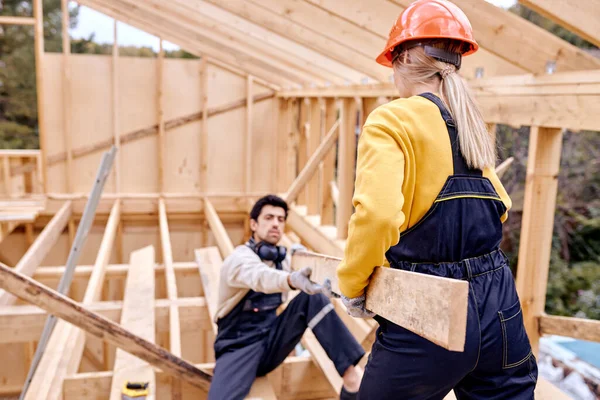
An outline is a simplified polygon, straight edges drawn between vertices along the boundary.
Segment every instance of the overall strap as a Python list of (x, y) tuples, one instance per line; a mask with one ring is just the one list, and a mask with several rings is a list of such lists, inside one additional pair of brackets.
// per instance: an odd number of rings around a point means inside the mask
[(440, 98), (433, 94), (428, 92), (418, 95), (432, 101), (438, 108), (446, 124), (448, 133), (449, 134), (452, 151), (454, 174), (473, 175), (482, 176), (482, 172), (483, 171), (469, 168), (460, 150), (460, 145), (455, 123), (451, 115)]

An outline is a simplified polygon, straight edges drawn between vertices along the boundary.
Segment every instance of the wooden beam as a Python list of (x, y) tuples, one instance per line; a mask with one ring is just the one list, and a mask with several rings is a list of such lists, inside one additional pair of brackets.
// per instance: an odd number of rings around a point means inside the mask
[[(72, 212), (72, 203), (67, 200), (36, 239), (32, 246), (28, 249), (14, 269), (19, 273), (28, 276), (32, 276), (37, 268), (42, 262), (48, 253), (56, 243), (62, 232), (67, 224)], [(16, 298), (8, 293), (0, 290), (0, 305), (7, 305), (14, 304)]]
[[(65, 270), (65, 266), (49, 266), (37, 270), (33, 277), (36, 281), (45, 280), (60, 279)], [(125, 278), (127, 273), (128, 268), (127, 264), (111, 264), (106, 267), (105, 274), (105, 278)], [(193, 262), (173, 262), (173, 268), (176, 273), (184, 274), (190, 274), (196, 271), (196, 264)], [(93, 271), (94, 265), (78, 265), (75, 270), (73, 278), (76, 279), (89, 279)], [(164, 265), (158, 264), (154, 266), (155, 273), (164, 273), (165, 269)]]
[(349, 220), (353, 212), (352, 199), (354, 191), (355, 164), (356, 148), (357, 102), (355, 99), (342, 99), (340, 102), (340, 133), (338, 163), (337, 169), (338, 175), (339, 201), (337, 205), (336, 214), (337, 238), (344, 239), (347, 237)]
[(35, 67), (36, 75), (37, 108), (38, 130), (40, 153), (39, 158), (41, 174), (39, 178), (41, 180), (44, 194), (48, 191), (48, 175), (47, 154), (48, 150), (46, 132), (46, 122), (44, 102), (46, 101), (45, 97), (44, 70), (44, 31), (43, 8), (43, 0), (33, 0), (33, 14), (35, 19), (34, 28)]
[(27, 17), (22, 17), (4, 16), (0, 16), (0, 25), (34, 25), (35, 23), (35, 18)]
[[(321, 225), (333, 225), (334, 221), (334, 212), (333, 201), (330, 189), (330, 184), (335, 178), (336, 149), (333, 145), (322, 162), (321, 181), (321, 196), (320, 205)], [(325, 100), (325, 109), (324, 113), (325, 125), (325, 132), (329, 132), (337, 121), (338, 123), (336, 103), (334, 99), (329, 98)], [(322, 137), (322, 141), (326, 141), (326, 137)]]
[[(377, 266), (372, 276), (367, 291), (367, 309), (451, 351), (463, 351), (466, 332), (468, 297), (468, 282)], [(332, 283), (332, 290), (339, 294), (339, 289), (336, 270), (341, 259), (307, 252), (296, 252), (292, 258), (292, 269), (299, 270), (308, 266), (312, 268), (311, 281), (322, 282), (328, 277)]]
[(500, 179), (509, 168), (512, 164), (514, 160), (514, 157), (509, 157), (496, 167), (496, 174)]
[(293, 203), (304, 188), (307, 183), (316, 172), (320, 164), (331, 149), (335, 145), (339, 132), (340, 121), (338, 119), (331, 128), (323, 141), (312, 155), (298, 176), (290, 186), (287, 192), (285, 193), (284, 198), (288, 203)]
[[(307, 143), (308, 145), (308, 152), (311, 156), (306, 166), (308, 166), (312, 157), (317, 151), (321, 141), (322, 129), (321, 100), (319, 99), (310, 99), (310, 115), (309, 119)], [(319, 174), (313, 174), (307, 183), (307, 211), (309, 215), (317, 215), (320, 213), (319, 200)], [(319, 168), (322, 160), (319, 160), (317, 168)]]
[[(151, 343), (155, 343), (155, 326), (154, 303), (155, 285), (153, 268), (155, 255), (153, 246), (148, 246), (130, 253), (130, 267), (125, 286), (125, 292), (120, 326), (134, 335)], [(121, 349), (117, 349), (110, 395), (110, 400), (120, 400), (122, 388), (127, 381), (148, 383), (149, 394), (148, 399), (152, 400), (156, 399), (156, 382), (153, 368), (148, 363)]]
[(209, 375), (183, 360), (175, 356), (151, 342), (139, 337), (124, 329), (119, 325), (99, 315), (88, 310), (69, 298), (34, 281), (28, 277), (13, 271), (7, 266), (0, 264), (0, 286), (6, 290), (28, 302), (37, 306), (101, 339), (106, 341), (144, 360), (163, 371), (178, 377), (202, 389), (207, 390), (211, 379)]
[[(15, 306), (7, 306), (0, 308), (0, 344), (19, 343), (25, 343), (39, 340), (46, 319), (48, 315), (44, 310), (32, 305), (17, 305)], [(181, 332), (194, 332), (213, 329), (211, 323), (204, 297), (187, 297), (174, 300), (162, 299), (156, 299), (155, 306), (156, 329), (158, 333), (170, 333), (170, 308), (176, 305), (182, 318), (180, 328)], [(118, 322), (121, 317), (122, 301), (104, 301), (91, 303), (85, 307), (89, 310), (101, 315), (112, 321)], [(197, 274), (198, 267), (196, 263), (189, 263)], [(124, 274), (128, 273), (128, 268), (124, 267)]]
[(278, 105), (278, 128), (276, 131), (277, 150), (276, 155), (277, 159), (276, 178), (276, 188), (277, 192), (282, 192), (286, 190), (292, 182), (288, 181), (291, 174), (292, 165), (290, 159), (293, 153), (294, 155), (292, 143), (291, 121), (292, 109), (291, 111), (292, 102), (285, 99), (277, 99), (276, 101)]
[[(474, 1), (470, 0), (455, 0), (454, 3), (462, 9), (471, 22), (479, 44), (483, 47), (506, 60), (515, 64), (528, 71), (542, 74), (546, 72), (546, 64), (550, 61), (556, 62), (556, 71), (564, 71), (600, 68), (600, 60), (554, 35), (519, 16), (483, 0)], [(411, 0), (393, 0), (398, 4), (407, 7), (411, 4)]]
[[(160, 231), (163, 260), (165, 267), (165, 277), (167, 289), (167, 298), (170, 300), (176, 300), (178, 297), (175, 272), (173, 265), (173, 260), (171, 243), (166, 208), (164, 198), (159, 199), (159, 227)], [(179, 308), (174, 304), (170, 306), (169, 319), (170, 332), (169, 337), (170, 342), (169, 351), (180, 358), (182, 354), (181, 343), (181, 333)], [(172, 398), (177, 399), (181, 399), (181, 381), (173, 378), (172, 385)]]
[(548, 18), (596, 46), (600, 46), (600, 30), (597, 21), (600, 14), (600, 3), (596, 0), (592, 0), (576, 2), (567, 2), (548, 0), (519, 0), (520, 3), (547, 18)]
[(111, 60), (111, 88), (112, 102), (111, 106), (112, 124), (113, 135), (114, 139), (113, 144), (117, 150), (117, 154), (115, 155), (113, 171), (115, 178), (115, 192), (121, 192), (121, 180), (120, 163), (121, 156), (120, 152), (121, 142), (121, 134), (119, 126), (119, 83), (118, 62), (119, 58), (118, 35), (118, 23), (116, 19), (113, 22), (113, 42)]
[[(297, 167), (299, 171), (302, 171), (307, 164), (309, 155), (308, 152), (308, 145), (307, 141), (308, 133), (308, 127), (310, 115), (309, 100), (308, 98), (303, 98), (298, 101), (299, 105), (297, 127), (298, 138), (297, 147)], [(295, 201), (300, 205), (307, 205), (307, 192), (306, 188), (303, 188)]]
[[(62, 78), (62, 98), (63, 102), (62, 106), (63, 110), (63, 136), (67, 158), (65, 169), (65, 175), (66, 191), (70, 193), (74, 191), (72, 176), (73, 167), (72, 165), (71, 110), (72, 109), (70, 91), (71, 93), (71, 76), (70, 39), (69, 32), (70, 22), (68, 4), (68, 0), (61, 0), (62, 22), (62, 37), (63, 55)], [(70, 231), (74, 229), (70, 227)]]
[[(311, 49), (376, 80), (387, 82), (391, 74), (390, 70), (376, 64), (373, 60), (375, 56), (374, 49), (378, 49), (382, 44), (379, 40), (374, 46), (366, 49), (363, 42), (359, 43), (363, 52), (359, 52), (352, 42), (340, 45), (339, 38), (350, 36), (362, 41), (364, 36), (360, 29), (334, 17), (321, 10), (311, 6), (307, 7), (301, 2), (284, 2), (274, 1), (255, 3), (243, 0), (207, 0), (217, 6)], [(367, 33), (367, 40), (373, 39)], [(368, 55), (364, 54), (365, 50)], [(319, 26), (315, 26), (318, 22)]]
[(220, 251), (224, 258), (225, 257), (234, 251), (234, 246), (225, 229), (215, 209), (210, 200), (206, 199), (204, 200), (205, 206), (205, 215), (210, 227), (211, 231), (212, 231)]
[(539, 330), (540, 336), (546, 334), (565, 336), (576, 339), (598, 342), (600, 342), (600, 321), (588, 319), (571, 317), (553, 316), (544, 314), (539, 317)]
[(522, 220), (516, 283), (522, 305), (524, 322), (533, 350), (537, 354), (539, 343), (539, 337), (538, 318), (544, 313), (547, 286), (557, 189), (563, 135), (561, 130), (555, 129), (540, 128), (533, 126), (530, 132), (529, 149)]
[(200, 67), (200, 86), (201, 120), (200, 143), (200, 190), (205, 193), (207, 189), (208, 153), (208, 72), (207, 68), (208, 68), (206, 57), (202, 57)]
[(166, 142), (165, 135), (164, 112), (164, 102), (163, 98), (164, 84), (164, 61), (163, 40), (159, 39), (159, 51), (157, 61), (157, 90), (156, 94), (157, 112), (158, 138), (157, 155), (158, 153), (158, 191), (162, 193), (165, 191), (165, 183), (164, 172), (165, 162)]
[(253, 109), (252, 97), (254, 92), (253, 85), (253, 77), (248, 74), (246, 81), (246, 100), (247, 98), (246, 107), (246, 131), (244, 137), (244, 164), (245, 168), (244, 181), (244, 191), (248, 193), (252, 184), (251, 180), (252, 176), (252, 139)]
[(287, 223), (299, 237), (300, 236), (303, 242), (316, 251), (320, 253), (327, 254), (338, 257), (342, 257), (344, 252), (344, 242), (336, 239), (335, 235), (329, 235), (322, 226), (316, 225), (307, 220), (306, 216), (299, 207), (291, 205), (289, 208)]

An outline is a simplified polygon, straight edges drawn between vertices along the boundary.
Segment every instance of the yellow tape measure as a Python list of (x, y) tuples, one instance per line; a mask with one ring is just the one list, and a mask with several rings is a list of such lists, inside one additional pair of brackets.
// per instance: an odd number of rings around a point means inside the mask
[(148, 387), (150, 382), (131, 382), (127, 381), (124, 385), (122, 392), (122, 400), (131, 400), (133, 399), (138, 400), (144, 400), (149, 393)]

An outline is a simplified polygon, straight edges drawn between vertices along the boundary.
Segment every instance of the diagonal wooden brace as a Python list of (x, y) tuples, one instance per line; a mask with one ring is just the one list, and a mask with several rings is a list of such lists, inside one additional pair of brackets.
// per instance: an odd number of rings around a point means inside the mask
[(91, 312), (71, 299), (47, 287), (24, 275), (14, 271), (9, 267), (0, 262), (0, 287), (20, 298), (43, 309), (59, 318), (63, 319), (93, 335), (108, 342), (125, 351), (144, 360), (163, 371), (207, 391), (210, 386), (211, 379), (210, 375), (153, 343), (133, 334), (114, 322), (98, 314)]

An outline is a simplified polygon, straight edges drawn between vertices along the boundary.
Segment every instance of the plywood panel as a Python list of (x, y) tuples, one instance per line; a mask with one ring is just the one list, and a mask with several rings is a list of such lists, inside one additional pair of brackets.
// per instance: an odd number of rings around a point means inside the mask
[[(46, 53), (44, 61), (44, 74), (46, 78), (44, 81), (44, 97), (46, 132), (48, 139), (46, 143), (47, 154), (50, 156), (65, 150), (65, 143), (63, 133), (63, 81), (62, 77), (63, 59), (62, 54), (54, 53)], [(48, 190), (55, 192), (63, 192), (67, 191), (65, 177), (65, 163), (62, 163), (48, 167)]]
[[(200, 140), (201, 122), (198, 121), (171, 131), (166, 137), (165, 166), (165, 190), (173, 192), (196, 192), (200, 190)], [(201, 111), (201, 97), (200, 60), (174, 60), (166, 59), (164, 63), (164, 106), (165, 120), (180, 117)]]
[(245, 116), (245, 109), (238, 109), (217, 116), (211, 117), (208, 121), (208, 159), (207, 190), (211, 192), (243, 191), (244, 164), (241, 162), (244, 150), (242, 136), (244, 130)]
[[(70, 59), (71, 67), (71, 85), (69, 89), (71, 101), (70, 124), (71, 134), (71, 141), (73, 149), (113, 137), (112, 136), (112, 118), (110, 105), (112, 101), (110, 81), (111, 73), (110, 58), (105, 56), (86, 56), (72, 55)], [(102, 151), (88, 156), (74, 159), (71, 171), (74, 191), (85, 192), (90, 192), (102, 155)], [(104, 191), (113, 191), (114, 183), (109, 181)], [(54, 141), (54, 134), (50, 135), (48, 142)], [(53, 79), (62, 80), (60, 74)], [(55, 96), (63, 96), (60, 92)]]
[(208, 97), (207, 99), (209, 108), (216, 106), (225, 104), (234, 100), (244, 99), (246, 91), (246, 79), (209, 63), (207, 66), (208, 80)]
[[(157, 104), (156, 100), (157, 82), (156, 60), (149, 58), (131, 58), (121, 57), (119, 63), (119, 129), (124, 133), (150, 126), (157, 123)], [(129, 192), (149, 192), (158, 190), (158, 181), (157, 150), (158, 142), (157, 135), (125, 144), (121, 147), (121, 171), (123, 190)]]

